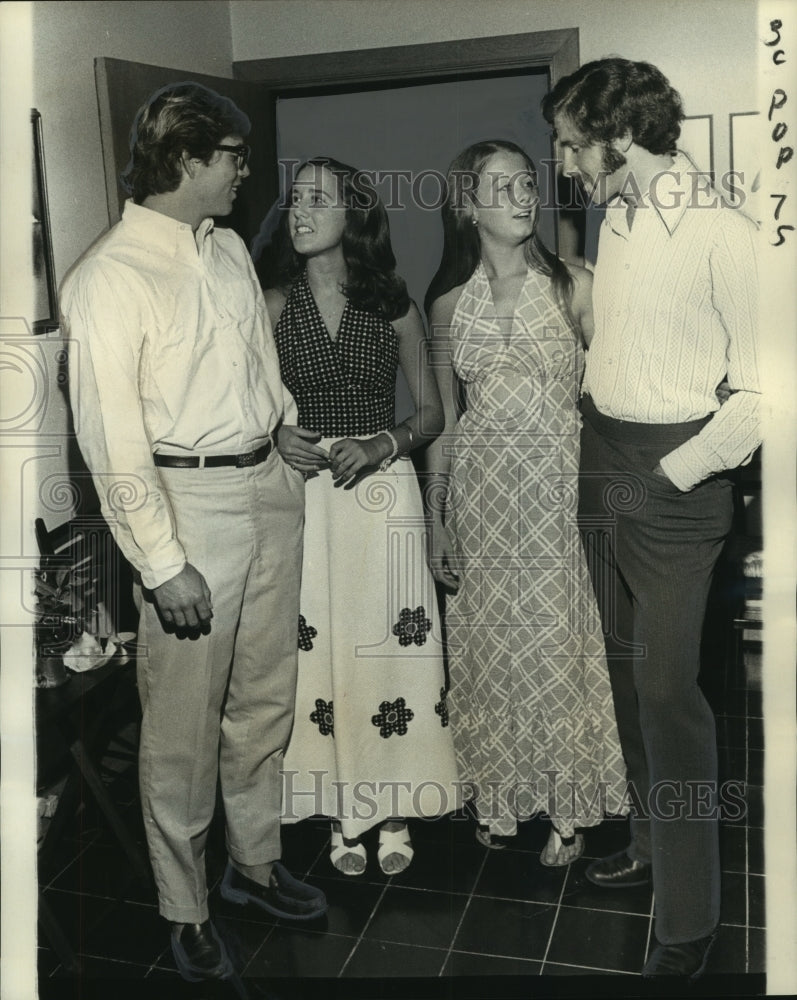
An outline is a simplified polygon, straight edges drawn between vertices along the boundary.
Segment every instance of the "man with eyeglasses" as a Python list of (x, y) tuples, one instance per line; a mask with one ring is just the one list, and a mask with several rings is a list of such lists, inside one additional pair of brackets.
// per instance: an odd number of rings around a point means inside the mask
[(64, 330), (69, 339), (71, 391), (77, 438), (99, 494), (103, 513), (135, 571), (141, 616), (138, 679), (143, 711), (139, 763), (142, 806), (161, 913), (172, 925), (172, 951), (185, 980), (224, 979), (234, 974), (229, 955), (208, 914), (205, 849), (219, 778), (225, 810), (228, 859), (220, 894), (232, 903), (249, 904), (283, 919), (307, 921), (326, 912), (324, 893), (292, 877), (280, 863), (281, 756), (290, 732), (294, 708), (304, 492), (303, 476), (284, 464), (273, 442), (280, 422), (296, 423), (295, 404), (283, 385), (266, 308), (246, 246), (232, 230), (214, 227), (213, 216), (228, 216), (247, 170), (249, 120), (231, 101), (191, 81), (158, 90), (139, 111), (131, 135), (132, 158), (124, 177), (131, 195), (121, 220), (86, 252), (64, 281), (61, 298)]

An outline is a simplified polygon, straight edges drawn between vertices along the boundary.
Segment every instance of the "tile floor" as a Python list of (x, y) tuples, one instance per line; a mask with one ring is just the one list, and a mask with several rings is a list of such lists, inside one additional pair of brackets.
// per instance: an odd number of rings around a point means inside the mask
[[(544, 869), (537, 858), (547, 836), (547, 825), (539, 819), (524, 824), (512, 845), (503, 851), (488, 851), (474, 841), (472, 820), (460, 815), (411, 825), (416, 855), (407, 873), (386, 878), (376, 865), (374, 839), (368, 840), (369, 862), (365, 876), (347, 879), (328, 863), (328, 824), (316, 819), (284, 828), (284, 860), (291, 870), (325, 889), (330, 904), (327, 916), (301, 929), (222, 901), (217, 888), (226, 861), (221, 823), (215, 820), (208, 846), (208, 868), (213, 887), (210, 906), (242, 978), (222, 987), (188, 986), (176, 974), (168, 942), (168, 925), (158, 916), (153, 889), (132, 879), (126, 859), (102, 819), (88, 803), (78, 813), (41, 882), (44, 895), (81, 959), (79, 975), (66, 973), (42, 933), (38, 941), (40, 997), (198, 997), (225, 996), (282, 998), (308, 995), (472, 997), (545, 995), (540, 977), (584, 977), (566, 990), (575, 993), (590, 983), (591, 994), (635, 995), (651, 938), (653, 901), (649, 888), (607, 893), (594, 887), (584, 877), (589, 860), (626, 846), (626, 821), (611, 820), (587, 834), (585, 856), (567, 869)], [(720, 692), (724, 706), (716, 705), (722, 778), (745, 782), (745, 813), (721, 826), (723, 882), (722, 929), (703, 984), (722, 982), (720, 995), (761, 993), (765, 961), (762, 763), (763, 752), (760, 698), (752, 692)], [(109, 789), (130, 827), (144, 843), (133, 765), (108, 771)]]

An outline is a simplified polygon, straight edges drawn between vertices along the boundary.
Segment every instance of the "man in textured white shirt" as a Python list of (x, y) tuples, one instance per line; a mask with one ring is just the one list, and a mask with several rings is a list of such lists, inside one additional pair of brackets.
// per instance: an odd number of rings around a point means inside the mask
[(71, 340), (70, 371), (76, 432), (109, 525), (138, 576), (141, 603), (139, 687), (143, 710), (139, 764), (142, 806), (161, 913), (172, 925), (172, 948), (179, 971), (188, 980), (225, 979), (234, 973), (226, 947), (209, 917), (204, 852), (220, 776), (229, 858), (220, 893), (231, 902), (254, 905), (284, 919), (309, 920), (326, 910), (324, 893), (293, 878), (280, 863), (281, 760), (293, 720), (304, 493), (303, 477), (283, 463), (273, 443), (282, 418), (295, 423), (295, 406), (283, 383), (264, 301), (246, 247), (234, 231), (214, 226), (213, 217), (229, 215), (247, 168), (249, 120), (232, 102), (197, 84), (184, 82), (155, 93), (139, 112), (131, 136), (132, 159), (125, 180), (132, 195), (121, 220), (86, 252), (64, 281), (61, 298), (64, 331)]
[[(602, 615), (618, 723), (632, 795), (631, 842), (627, 849), (591, 865), (586, 877), (606, 890), (654, 883), (656, 935), (642, 975), (701, 975), (719, 924), (720, 883), (716, 741), (714, 717), (698, 685), (700, 638), (712, 573), (732, 520), (731, 484), (722, 473), (747, 461), (759, 443), (755, 226), (745, 215), (724, 206), (704, 174), (676, 147), (683, 115), (680, 97), (659, 70), (646, 63), (612, 58), (589, 63), (557, 83), (542, 107), (561, 144), (565, 174), (577, 178), (593, 203), (608, 205), (600, 236), (593, 291), (595, 329), (586, 364), (582, 401), (583, 420), (579, 514)], [(732, 394), (721, 407), (716, 395), (717, 385), (726, 377)]]

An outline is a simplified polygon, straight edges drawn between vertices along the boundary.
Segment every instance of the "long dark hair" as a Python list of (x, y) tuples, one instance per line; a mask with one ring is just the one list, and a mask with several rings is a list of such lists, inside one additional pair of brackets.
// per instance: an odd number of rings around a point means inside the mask
[[(395, 273), (396, 260), (391, 245), (387, 213), (367, 174), (330, 157), (315, 157), (300, 165), (294, 177), (306, 167), (323, 167), (336, 178), (338, 190), (345, 206), (345, 224), (341, 245), (347, 271), (347, 280), (343, 290), (354, 306), (362, 310), (381, 314), (390, 321), (405, 316), (411, 303), (404, 280)], [(306, 259), (294, 249), (289, 230), (289, 209), (292, 199), (291, 189), (281, 211), (281, 216), (274, 238), (274, 273), (269, 285), (287, 289), (305, 271)]]
[[(498, 152), (517, 154), (522, 157), (529, 172), (536, 178), (536, 167), (529, 157), (517, 144), (504, 140), (484, 140), (466, 148), (452, 161), (447, 174), (447, 196), (442, 208), (444, 246), (440, 265), (430, 284), (424, 300), (424, 308), (428, 315), (433, 302), (445, 293), (467, 281), (475, 271), (481, 258), (481, 242), (478, 227), (473, 225), (466, 209), (467, 200), (478, 185), (479, 179), (489, 157)], [(547, 248), (540, 238), (536, 230), (525, 243), (524, 250), (528, 265), (533, 269), (550, 277), (556, 298), (568, 317), (572, 320), (570, 305), (573, 289), (573, 280), (565, 264)]]

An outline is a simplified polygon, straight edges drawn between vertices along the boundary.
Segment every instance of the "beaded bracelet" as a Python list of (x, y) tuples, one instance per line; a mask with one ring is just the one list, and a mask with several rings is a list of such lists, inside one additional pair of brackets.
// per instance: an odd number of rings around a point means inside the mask
[(381, 431), (392, 441), (392, 449), (390, 454), (380, 463), (379, 468), (381, 472), (386, 472), (391, 463), (398, 453), (398, 443), (394, 435), (388, 430)]

